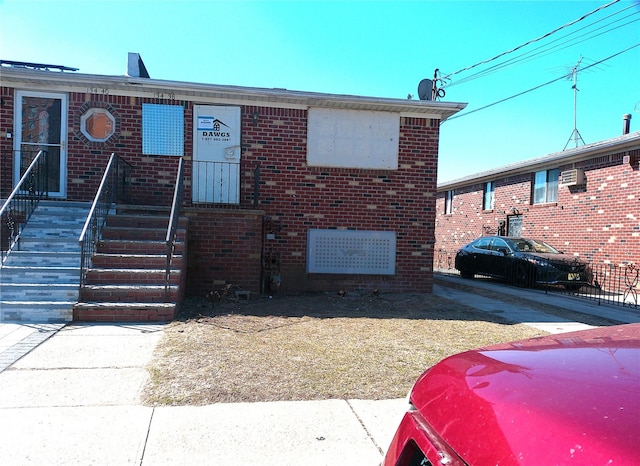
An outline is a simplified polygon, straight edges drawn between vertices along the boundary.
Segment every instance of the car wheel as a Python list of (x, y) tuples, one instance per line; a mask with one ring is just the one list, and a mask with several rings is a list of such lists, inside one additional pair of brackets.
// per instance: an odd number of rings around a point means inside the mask
[(473, 279), (475, 274), (473, 272), (467, 271), (461, 271), (460, 274), (462, 278), (467, 279)]
[(530, 287), (534, 284), (535, 271), (534, 267), (526, 263), (522, 262), (514, 262), (513, 273), (512, 278), (514, 285), (521, 287)]

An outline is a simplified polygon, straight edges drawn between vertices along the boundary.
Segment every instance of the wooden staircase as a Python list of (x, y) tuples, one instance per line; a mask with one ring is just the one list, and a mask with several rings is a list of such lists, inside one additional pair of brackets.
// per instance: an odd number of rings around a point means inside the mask
[(89, 269), (86, 273), (85, 285), (80, 289), (80, 302), (73, 307), (73, 321), (144, 322), (150, 321), (159, 322), (174, 320), (184, 299), (186, 264), (187, 218), (180, 219), (171, 265), (168, 286), (165, 279), (167, 254), (166, 238), (169, 215), (169, 209), (149, 206), (116, 206), (115, 213), (108, 216)]

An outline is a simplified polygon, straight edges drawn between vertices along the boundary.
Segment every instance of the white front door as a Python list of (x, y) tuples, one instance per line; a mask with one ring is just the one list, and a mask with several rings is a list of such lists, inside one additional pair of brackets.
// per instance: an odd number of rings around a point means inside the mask
[(241, 148), (240, 144), (241, 124), (241, 118), (240, 107), (211, 106), (207, 105), (194, 105), (194, 146), (192, 190), (192, 199), (194, 203), (211, 203), (238, 204), (240, 197), (240, 162)]
[(47, 163), (47, 186), (49, 196), (62, 198), (66, 196), (66, 146), (67, 124), (67, 94), (59, 94), (25, 91), (16, 91), (15, 109), (14, 148), (15, 152), (13, 177), (15, 186), (37, 153), (41, 150), (46, 151)]

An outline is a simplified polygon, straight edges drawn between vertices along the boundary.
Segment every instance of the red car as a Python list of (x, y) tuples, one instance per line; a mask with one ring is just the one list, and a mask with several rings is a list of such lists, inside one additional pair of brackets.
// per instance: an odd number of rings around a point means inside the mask
[(417, 380), (409, 395), (410, 407), (401, 422), (383, 462), (383, 466), (521, 465), (640, 465), (640, 324), (629, 324), (550, 336), (492, 346), (459, 354), (445, 359), (428, 370)]

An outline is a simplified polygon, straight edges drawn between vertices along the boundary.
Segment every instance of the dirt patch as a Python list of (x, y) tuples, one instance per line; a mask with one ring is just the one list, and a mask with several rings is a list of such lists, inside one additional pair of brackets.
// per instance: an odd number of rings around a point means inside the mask
[(327, 399), (385, 399), (405, 396), (415, 380), (426, 368), (447, 356), (472, 348), (546, 334), (524, 325), (508, 323), (496, 315), (489, 315), (431, 294), (391, 294), (387, 295), (357, 294), (315, 294), (309, 295), (262, 297), (248, 301), (213, 303), (200, 299), (188, 299), (179, 319), (167, 326), (149, 369), (151, 377), (144, 391), (145, 403), (152, 405), (200, 405), (222, 402)]

